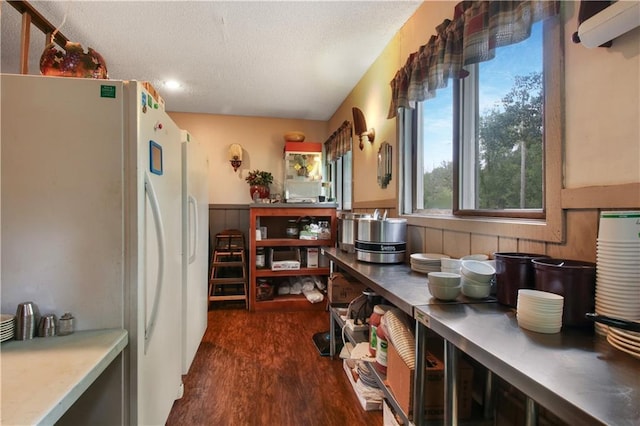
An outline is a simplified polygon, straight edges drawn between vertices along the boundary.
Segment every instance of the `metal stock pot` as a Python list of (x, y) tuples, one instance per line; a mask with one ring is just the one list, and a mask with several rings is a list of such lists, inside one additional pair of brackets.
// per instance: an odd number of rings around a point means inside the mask
[(371, 218), (372, 214), (362, 213), (342, 213), (338, 221), (339, 247), (344, 252), (355, 253), (355, 241), (357, 234), (358, 219), (363, 218)]
[(392, 218), (388, 219), (386, 218), (380, 219), (375, 218), (362, 218), (358, 219), (357, 232), (357, 237), (355, 243), (355, 248), (357, 259), (363, 261), (375, 263), (400, 263), (404, 261), (406, 249), (406, 219)]

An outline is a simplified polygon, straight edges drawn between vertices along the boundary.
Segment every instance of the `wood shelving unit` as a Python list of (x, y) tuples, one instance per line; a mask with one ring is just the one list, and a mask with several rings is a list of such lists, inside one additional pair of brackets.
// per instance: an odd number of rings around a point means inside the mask
[[(272, 300), (257, 300), (257, 278), (272, 278), (277, 280), (282, 278), (308, 275), (327, 277), (330, 273), (330, 267), (302, 268), (295, 270), (286, 270), (272, 271), (269, 267), (260, 269), (256, 268), (256, 254), (258, 248), (269, 248), (273, 249), (284, 248), (318, 248), (335, 246), (337, 233), (337, 218), (335, 205), (309, 204), (256, 204), (250, 206), (249, 247), (249, 307), (250, 311), (303, 310), (323, 310), (327, 307), (325, 302), (311, 304), (304, 295), (286, 295), (278, 296), (277, 291)], [(286, 227), (289, 220), (310, 217), (320, 220), (329, 222), (331, 231), (331, 239), (306, 240), (286, 237)], [(267, 239), (256, 240), (256, 229), (262, 226), (267, 226)]]

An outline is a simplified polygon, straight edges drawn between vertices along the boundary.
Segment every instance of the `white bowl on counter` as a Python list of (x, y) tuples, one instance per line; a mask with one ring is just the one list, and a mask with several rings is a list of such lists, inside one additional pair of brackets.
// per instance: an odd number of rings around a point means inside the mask
[(428, 283), (428, 288), (432, 296), (439, 300), (448, 301), (455, 300), (461, 292), (461, 285), (455, 286), (442, 285), (434, 284), (430, 281)]
[(474, 260), (463, 260), (462, 262), (461, 271), (462, 275), (467, 277), (475, 281), (483, 283), (487, 283), (491, 281), (495, 274), (495, 268), (487, 262)]
[(433, 284), (440, 286), (456, 287), (460, 286), (461, 280), (461, 275), (456, 273), (444, 272), (439, 272), (435, 271), (428, 273), (428, 281)]
[(447, 269), (448, 270), (455, 270), (460, 271), (461, 263), (462, 265), (462, 259), (443, 258), (441, 260), (440, 258), (441, 265), (441, 269), (443, 270)]
[(476, 299), (481, 299), (485, 298), (489, 296), (491, 291), (491, 283), (480, 283), (463, 276), (462, 279), (461, 291), (465, 296)]

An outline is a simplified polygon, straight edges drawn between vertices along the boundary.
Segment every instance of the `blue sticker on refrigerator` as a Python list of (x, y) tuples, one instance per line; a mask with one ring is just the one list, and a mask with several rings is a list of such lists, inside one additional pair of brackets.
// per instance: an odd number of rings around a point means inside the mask
[(149, 155), (150, 169), (151, 173), (158, 175), (163, 175), (163, 155), (162, 146), (154, 141), (150, 139), (149, 146)]

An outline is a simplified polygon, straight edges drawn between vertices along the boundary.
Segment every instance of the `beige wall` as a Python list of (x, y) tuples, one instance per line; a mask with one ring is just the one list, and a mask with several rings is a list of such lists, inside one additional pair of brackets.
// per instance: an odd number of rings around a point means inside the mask
[[(559, 257), (594, 260), (598, 218), (600, 209), (640, 208), (640, 27), (615, 40), (612, 48), (587, 49), (571, 42), (571, 34), (576, 30), (579, 2), (562, 1), (564, 30), (565, 66), (563, 172), (561, 206), (565, 212), (562, 242), (550, 243), (518, 235), (518, 225), (511, 224), (508, 233), (502, 233), (481, 223), (462, 226), (411, 220), (409, 230), (409, 249), (413, 252), (422, 250), (440, 252), (461, 256), (472, 252), (523, 251), (544, 253)], [(428, 40), (443, 19), (452, 17), (454, 1), (426, 1), (398, 33), (328, 121), (324, 122), (171, 113), (176, 122), (208, 145), (212, 180), (210, 203), (249, 203), (248, 187), (240, 175), (233, 172), (226, 159), (226, 149), (232, 143), (239, 143), (246, 149), (243, 170), (258, 168), (273, 171), (280, 189), (282, 184), (282, 134), (289, 130), (303, 130), (307, 135), (307, 140), (323, 142), (344, 120), (352, 121), (351, 107), (357, 106), (364, 112), (368, 126), (376, 129), (376, 141), (359, 150), (358, 141), (354, 141), (354, 205), (356, 210), (370, 210), (377, 207), (393, 209), (397, 204), (398, 168), (396, 162), (390, 186), (382, 190), (376, 183), (376, 155), (381, 142), (388, 141), (393, 147), (393, 158), (397, 160), (396, 120), (387, 120), (390, 94), (389, 83), (408, 56)]]
[[(251, 202), (248, 185), (244, 179), (248, 171), (258, 169), (271, 172), (274, 176), (274, 182), (271, 186), (272, 192), (282, 192), (284, 169), (283, 153), (284, 143), (283, 135), (288, 131), (296, 130), (304, 132), (306, 136), (305, 141), (316, 142), (324, 142), (327, 137), (327, 123), (323, 121), (231, 116), (170, 112), (169, 114), (179, 127), (189, 131), (193, 138), (206, 146), (209, 159), (209, 204), (246, 204)], [(227, 154), (229, 146), (235, 142), (243, 146), (243, 163), (235, 173), (229, 162)]]
[[(566, 208), (562, 242), (550, 243), (518, 237), (517, 225), (510, 225), (509, 236), (496, 230), (501, 228), (482, 223), (461, 226), (454, 221), (444, 224), (428, 220), (411, 220), (409, 230), (409, 251), (414, 252), (422, 250), (440, 252), (460, 256), (474, 252), (525, 251), (550, 254), (554, 256), (594, 261), (599, 210), (613, 208), (640, 208), (640, 71), (640, 27), (615, 40), (612, 48), (587, 49), (571, 42), (571, 35), (577, 28), (578, 2), (562, 2), (565, 57), (565, 101), (563, 181), (557, 184), (563, 189), (561, 206)], [(392, 144), (396, 155), (395, 120), (386, 120), (381, 114), (389, 105), (390, 81), (409, 55), (426, 42), (444, 18), (452, 17), (454, 3), (445, 1), (426, 1), (400, 31), (330, 120), (330, 129), (349, 117), (351, 106), (361, 106), (370, 126), (381, 130)], [(373, 186), (371, 177), (374, 151), (384, 139), (380, 137), (375, 146), (354, 151), (354, 205), (358, 211), (397, 204), (397, 170), (394, 170), (392, 183), (385, 191)]]
[(564, 6), (568, 17), (565, 29), (565, 64), (566, 106), (565, 187), (572, 188), (587, 186), (616, 184), (640, 181), (640, 27), (614, 40), (612, 48), (587, 49), (570, 41), (570, 36), (577, 26), (578, 3), (572, 3)]

